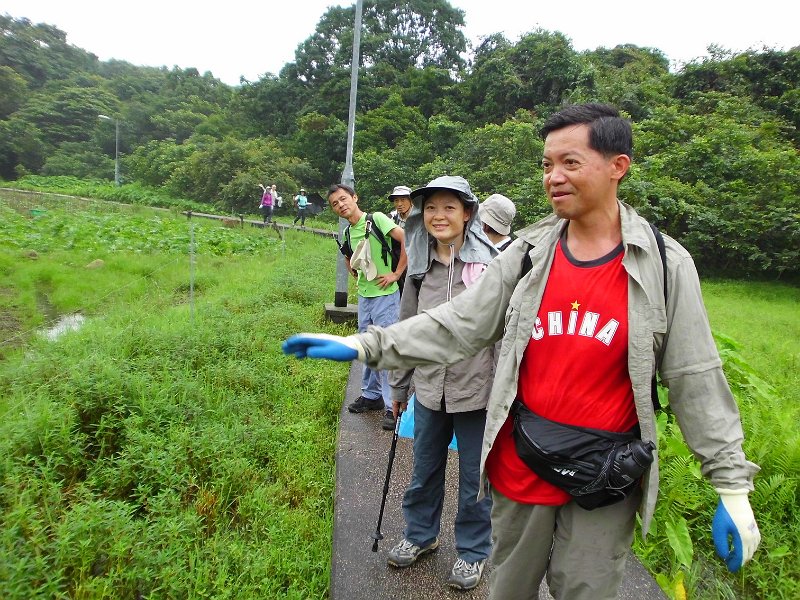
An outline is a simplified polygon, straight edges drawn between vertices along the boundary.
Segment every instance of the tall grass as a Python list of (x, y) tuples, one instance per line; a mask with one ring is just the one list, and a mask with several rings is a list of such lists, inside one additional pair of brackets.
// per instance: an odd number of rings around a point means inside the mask
[[(347, 329), (324, 321), (323, 304), (333, 298), (336, 248), (332, 240), (289, 230), (283, 245), (272, 230), (227, 228), (167, 212), (62, 202), (35, 216), (21, 203), (3, 202), (0, 194), (0, 516), (0, 588), (3, 598), (320, 598), (328, 596), (337, 418), (347, 375), (347, 365), (289, 359), (278, 348), (285, 336), (305, 330), (345, 333)], [(636, 551), (672, 598), (800, 598), (798, 473), (800, 469), (797, 395), (798, 289), (776, 283), (704, 282), (704, 295), (728, 376), (742, 411), (748, 457), (762, 466), (751, 500), (763, 535), (762, 548), (740, 574), (731, 575), (713, 555), (709, 527), (717, 499), (687, 449), (668, 410), (659, 415), (663, 480), (655, 527), (647, 541), (637, 540)], [(59, 315), (76, 311), (88, 317), (87, 325), (50, 343), (34, 332)], [(197, 249), (191, 306), (188, 247), (193, 230)]]
[(741, 356), (759, 373), (763, 374), (787, 401), (787, 405), (800, 406), (800, 288), (783, 283), (721, 280), (703, 282), (703, 292), (712, 327), (714, 331), (739, 342)]
[[(33, 248), (31, 236), (19, 249), (4, 247), (0, 286), (11, 297), (21, 281), (43, 286), (58, 311), (87, 306), (88, 324), (53, 343), (31, 334), (0, 362), (0, 495), (0, 585), (4, 598), (319, 598), (327, 596), (330, 563), (336, 421), (347, 375), (347, 365), (301, 362), (283, 356), (278, 345), (289, 333), (306, 329), (345, 333), (324, 320), (323, 303), (333, 296), (335, 246), (330, 240), (287, 231), (286, 246), (258, 243), (270, 233), (244, 229), (235, 234), (253, 238), (254, 251), (198, 254), (196, 301), (192, 317), (188, 303), (189, 257), (169, 250), (131, 256), (128, 251), (104, 254), (106, 265), (97, 271), (84, 268), (93, 251), (43, 250), (34, 261), (19, 250)], [(44, 239), (56, 225), (38, 221)], [(25, 301), (5, 311), (27, 312)], [(76, 216), (66, 211), (58, 217), (69, 224)], [(159, 245), (153, 232), (150, 246)]]
[(800, 597), (800, 490), (798, 479), (800, 472), (800, 413), (797, 364), (800, 351), (800, 289), (783, 284), (763, 282), (708, 281), (703, 283), (703, 294), (722, 359), (725, 372), (740, 408), (745, 436), (744, 448), (747, 458), (761, 466), (750, 500), (762, 534), (761, 546), (752, 561), (736, 575), (729, 574), (714, 554), (710, 536), (710, 525), (717, 502), (716, 494), (700, 475), (699, 465), (687, 449), (672, 415), (667, 410), (659, 415), (661, 451), (662, 482), (654, 529), (647, 542), (637, 541), (636, 551), (671, 597), (714, 600), (722, 598), (791, 599)]

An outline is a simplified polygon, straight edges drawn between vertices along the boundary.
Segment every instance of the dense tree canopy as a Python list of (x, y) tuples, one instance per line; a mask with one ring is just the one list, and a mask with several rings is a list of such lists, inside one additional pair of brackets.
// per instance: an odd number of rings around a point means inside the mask
[[(595, 101), (614, 103), (633, 121), (635, 134), (634, 164), (619, 193), (694, 253), (701, 270), (733, 275), (799, 276), (800, 234), (800, 47), (785, 52), (767, 48), (735, 54), (716, 47), (711, 56), (670, 73), (668, 59), (660, 50), (627, 44), (577, 53), (563, 33), (536, 29), (511, 42), (499, 31), (469, 49), (463, 33), (464, 13), (445, 0), (370, 0), (363, 6), (354, 164), (359, 195), (366, 209), (388, 209), (387, 192), (398, 183), (415, 186), (445, 172), (465, 175), (481, 198), (498, 191), (517, 201), (519, 227), (549, 212), (541, 186), (539, 126), (546, 117), (565, 103)], [(89, 51), (74, 47), (57, 27), (5, 15), (0, 21), (0, 177), (10, 180), (32, 173), (111, 178), (115, 146), (114, 124), (97, 118), (102, 113), (119, 122), (122, 180), (158, 188), (232, 212), (248, 211), (258, 193), (257, 183), (272, 182), (289, 195), (301, 187), (321, 191), (341, 176), (345, 158), (355, 6), (329, 8), (280, 72), (233, 88), (194, 68), (139, 67), (120, 60), (100, 61)]]

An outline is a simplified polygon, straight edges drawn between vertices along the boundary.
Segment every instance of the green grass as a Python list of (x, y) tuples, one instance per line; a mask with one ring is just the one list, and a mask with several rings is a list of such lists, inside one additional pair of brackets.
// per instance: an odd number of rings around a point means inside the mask
[(762, 535), (761, 545), (753, 560), (736, 575), (728, 573), (714, 553), (710, 537), (710, 525), (717, 502), (716, 494), (700, 475), (699, 465), (689, 453), (671, 414), (665, 412), (659, 416), (661, 451), (661, 487), (654, 525), (646, 544), (637, 539), (635, 550), (671, 598), (680, 598), (684, 591), (690, 599), (748, 598), (791, 599), (800, 597), (800, 490), (797, 485), (800, 468), (800, 415), (797, 367), (800, 347), (800, 289), (785, 284), (751, 281), (712, 281), (702, 283), (704, 299), (728, 380), (739, 404), (745, 436), (744, 448), (747, 458), (762, 467), (749, 498)]
[[(47, 211), (49, 220), (21, 215), (12, 243), (0, 249), (0, 289), (5, 290), (4, 314), (33, 329), (43, 321), (34, 296), (44, 294), (55, 314), (79, 309), (89, 316), (86, 326), (51, 343), (20, 326), (21, 342), (4, 346), (4, 360), (0, 361), (0, 509), (4, 526), (0, 532), (0, 584), (4, 598), (226, 598), (322, 598), (329, 590), (336, 425), (348, 371), (346, 364), (300, 362), (283, 356), (278, 345), (291, 332), (308, 329), (346, 333), (324, 320), (324, 303), (333, 297), (335, 246), (329, 239), (287, 231), (285, 249), (270, 232), (247, 228), (231, 231), (215, 223), (195, 224), (198, 247), (194, 310), (188, 303), (189, 259), (186, 252), (161, 246), (161, 240), (189, 227), (184, 218), (160, 216), (158, 228), (142, 235), (142, 222), (127, 215), (96, 221), (68, 209)], [(79, 229), (74, 244), (125, 239), (136, 250), (75, 247), (71, 252), (58, 248), (57, 240), (67, 240), (57, 226)], [(228, 234), (243, 238), (235, 244), (209, 245), (208, 239), (227, 239)], [(130, 224), (138, 234), (115, 237), (114, 228)], [(97, 256), (106, 261), (101, 269), (87, 270), (84, 265)], [(26, 257), (30, 249), (38, 250), (36, 260)], [(5, 211), (5, 224), (17, 218)]]
[[(45, 211), (34, 216), (30, 197), (0, 193), (0, 516), (0, 586), (4, 598), (325, 598), (329, 591), (337, 418), (348, 373), (347, 364), (289, 359), (279, 351), (280, 342), (295, 331), (350, 332), (325, 320), (323, 305), (334, 296), (336, 247), (330, 239), (288, 229), (283, 243), (273, 230), (225, 227), (214, 221), (184, 218), (174, 211), (48, 197), (35, 200)], [(799, 294), (797, 288), (775, 283), (707, 281), (702, 288), (729, 379), (741, 408), (747, 455), (762, 467), (751, 499), (763, 536), (762, 548), (741, 574), (731, 575), (712, 554), (709, 529), (717, 498), (685, 447), (668, 412), (660, 416), (662, 491), (654, 528), (646, 544), (637, 540), (636, 551), (673, 598), (686, 589), (692, 599), (743, 598), (789, 599), (800, 596), (798, 473), (800, 469), (797, 383)], [(50, 343), (35, 332), (61, 315), (77, 311), (88, 317), (83, 328)], [(189, 243), (195, 233), (195, 263), (190, 265)], [(87, 268), (97, 258), (104, 262), (99, 268)]]
[(786, 284), (754, 281), (734, 281), (722, 280), (704, 282), (702, 287), (711, 325), (715, 333), (727, 335), (741, 344), (740, 354), (756, 371), (765, 375), (789, 404), (800, 405), (800, 288)]

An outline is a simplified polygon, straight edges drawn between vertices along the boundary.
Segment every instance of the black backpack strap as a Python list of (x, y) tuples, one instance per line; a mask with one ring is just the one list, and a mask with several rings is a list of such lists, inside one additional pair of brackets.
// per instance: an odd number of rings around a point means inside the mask
[(375, 225), (373, 215), (368, 213), (366, 219), (369, 226), (367, 233), (368, 236), (371, 231), (381, 245), (381, 258), (386, 265), (391, 267), (391, 249), (383, 233), (377, 225)]
[[(668, 292), (667, 281), (668, 275), (666, 253), (665, 243), (662, 234), (653, 223), (649, 223), (651, 229), (655, 237), (662, 265), (663, 275), (663, 289), (665, 305), (665, 310), (668, 298)], [(651, 384), (651, 394), (654, 410), (658, 411), (661, 407), (658, 397), (657, 388), (658, 385), (656, 376), (654, 374)], [(657, 366), (658, 371), (660, 368), (660, 359)]]
[(665, 306), (668, 298), (667, 278), (668, 278), (665, 242), (661, 233), (653, 223), (649, 223), (655, 237), (661, 259), (663, 272), (663, 282)]
[(346, 258), (350, 259), (353, 254), (353, 250), (350, 237), (350, 224), (345, 229), (343, 233), (344, 239), (344, 244), (340, 243), (338, 239), (336, 239), (337, 243), (339, 246), (340, 251)]
[(524, 245), (524, 253), (522, 263), (522, 267), (520, 275), (521, 280), (532, 268), (532, 262), (529, 253), (532, 247), (530, 244), (526, 243)]

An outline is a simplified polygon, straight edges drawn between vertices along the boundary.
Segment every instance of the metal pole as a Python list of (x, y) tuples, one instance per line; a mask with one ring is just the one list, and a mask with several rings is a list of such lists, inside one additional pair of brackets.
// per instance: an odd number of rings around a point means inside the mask
[(195, 241), (192, 217), (192, 212), (188, 211), (187, 215), (190, 225), (190, 278), (189, 295), (190, 317), (190, 325), (194, 325), (194, 290), (195, 268)]
[(119, 126), (119, 119), (115, 119), (115, 173), (114, 178), (115, 182), (115, 186), (120, 186), (119, 156), (119, 143), (120, 139)]
[(379, 543), (384, 537), (381, 531), (381, 526), (385, 509), (385, 505), (388, 493), (393, 464), (395, 457), (401, 419), (404, 413), (400, 412), (397, 417), (389, 454), (386, 474), (381, 503), (377, 524), (375, 532), (372, 536), (374, 540), (372, 548), (372, 552), (377, 552)]
[(342, 182), (352, 186), (354, 183), (354, 174), (352, 160), (354, 137), (356, 104), (358, 73), (360, 58), (360, 44), (362, 13), (362, 0), (357, 0), (354, 30), (353, 49), (351, 65), (351, 82), (349, 104), (346, 158), (345, 167), (342, 176)]
[[(346, 156), (345, 165), (340, 182), (354, 189), (355, 181), (352, 160), (354, 136), (356, 103), (360, 47), (360, 42), (362, 15), (362, 0), (357, 0), (354, 29), (353, 48), (351, 66), (351, 85), (350, 90)], [(344, 257), (341, 253), (337, 252), (337, 262), (336, 289), (334, 301), (334, 307), (346, 307), (347, 303), (349, 274), (347, 270)], [(347, 220), (339, 218), (339, 241), (344, 240), (344, 231), (348, 224)]]

